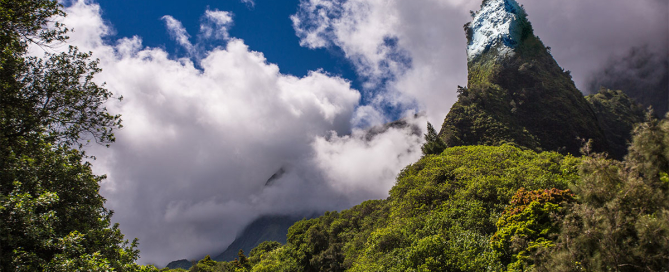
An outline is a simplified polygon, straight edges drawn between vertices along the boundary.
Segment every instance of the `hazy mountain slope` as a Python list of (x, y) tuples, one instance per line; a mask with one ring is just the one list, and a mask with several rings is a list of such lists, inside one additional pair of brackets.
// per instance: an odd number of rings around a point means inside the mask
[(610, 89), (621, 90), (630, 97), (646, 107), (652, 106), (655, 112), (659, 117), (663, 117), (669, 110), (669, 49), (665, 48), (663, 50), (655, 52), (647, 46), (633, 47), (627, 54), (611, 58), (603, 69), (593, 74), (589, 83), (588, 90), (591, 94), (596, 94), (603, 87)]
[(289, 227), (305, 217), (299, 216), (264, 216), (257, 219), (247, 226), (237, 238), (230, 244), (226, 250), (215, 257), (211, 258), (217, 261), (231, 261), (237, 257), (240, 249), (244, 251), (247, 254), (256, 246), (265, 241), (276, 241), (284, 244), (286, 241), (286, 236)]
[(166, 268), (173, 269), (179, 269), (177, 268), (184, 269), (189, 269), (193, 264), (194, 263), (186, 259), (180, 259), (182, 260), (173, 261), (169, 263), (166, 267)]
[(643, 122), (645, 117), (645, 111), (643, 107), (620, 90), (617, 91), (602, 89), (599, 93), (587, 96), (586, 99), (596, 113), (599, 124), (605, 134), (609, 147), (608, 151), (612, 158), (622, 160), (627, 153), (627, 148), (628, 144), (631, 140), (631, 133), (635, 124)]

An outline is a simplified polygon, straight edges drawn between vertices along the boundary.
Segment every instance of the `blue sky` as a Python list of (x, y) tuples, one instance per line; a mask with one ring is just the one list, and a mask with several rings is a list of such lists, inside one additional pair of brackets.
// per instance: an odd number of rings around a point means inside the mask
[[(161, 18), (165, 15), (169, 15), (180, 21), (194, 39), (200, 27), (200, 19), (207, 9), (213, 10), (228, 11), (233, 14), (234, 25), (229, 30), (230, 35), (244, 40), (251, 50), (262, 52), (270, 63), (278, 64), (282, 73), (294, 75), (300, 77), (305, 76), (310, 71), (321, 69), (333, 74), (339, 75), (351, 81), (354, 88), (361, 89), (361, 81), (357, 79), (354, 68), (350, 62), (344, 58), (344, 54), (338, 47), (313, 49), (301, 47), (289, 17), (297, 12), (299, 0), (256, 0), (254, 5), (237, 0), (210, 0), (168, 1), (98, 0), (103, 11), (102, 17), (114, 26), (115, 34), (106, 38), (110, 41), (123, 37), (140, 36), (146, 46), (163, 48), (175, 57), (182, 57), (185, 53), (170, 37)], [(216, 41), (209, 46), (225, 45), (225, 41)]]
[[(165, 265), (170, 261), (184, 258), (195, 259), (220, 253), (249, 222), (265, 214), (300, 214), (345, 209), (366, 200), (386, 198), (400, 170), (421, 157), (422, 138), (411, 126), (424, 129), (429, 120), (437, 130), (457, 97), (456, 87), (467, 83), (466, 39), (461, 27), (471, 19), (469, 11), (479, 9), (480, 0), (256, 0), (253, 6), (240, 0), (183, 1), (71, 0), (64, 23), (74, 29), (69, 42), (99, 58), (102, 70), (95, 79), (125, 100), (106, 105), (112, 113), (122, 115), (124, 128), (115, 134), (117, 141), (109, 149), (91, 145), (89, 152), (98, 158), (93, 163), (95, 173), (108, 175), (100, 190), (126, 237), (140, 238), (141, 262)], [(519, 0), (525, 7), (536, 34), (548, 46), (558, 63), (572, 74), (577, 87), (584, 91), (593, 75), (605, 68), (610, 59), (622, 57), (632, 48), (644, 46), (665, 57), (669, 39), (669, 3), (664, 0)], [(390, 121), (405, 115), (410, 127), (389, 129), (369, 138), (363, 129)], [(232, 26), (213, 24), (203, 19), (208, 10), (222, 16), (232, 13)], [(214, 26), (229, 37), (199, 38), (200, 28)], [(191, 52), (176, 40), (181, 24), (190, 36)], [(286, 173), (267, 187), (266, 180), (282, 168)]]

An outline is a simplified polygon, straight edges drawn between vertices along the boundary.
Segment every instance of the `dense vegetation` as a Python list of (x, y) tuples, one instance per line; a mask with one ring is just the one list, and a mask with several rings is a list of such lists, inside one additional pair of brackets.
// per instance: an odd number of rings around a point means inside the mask
[[(30, 45), (49, 49), (51, 45), (66, 42), (67, 28), (50, 20), (55, 16), (64, 15), (59, 2), (47, 0), (1, 0), (0, 5), (0, 115), (0, 271), (131, 271), (146, 269), (135, 264), (138, 254), (135, 242), (126, 241), (117, 226), (109, 224), (112, 212), (103, 207), (105, 200), (98, 194), (99, 182), (105, 177), (92, 174), (89, 158), (81, 149), (88, 143), (108, 144), (114, 141), (113, 130), (120, 127), (120, 117), (109, 114), (103, 105), (113, 95), (92, 81), (94, 75), (100, 71), (95, 60), (91, 60), (90, 53), (80, 52), (74, 47), (63, 53), (47, 53), (41, 58), (26, 55)], [(52, 28), (45, 27), (52, 22)]]
[(608, 152), (611, 157), (622, 160), (627, 152), (627, 147), (634, 125), (643, 122), (645, 115), (644, 108), (620, 90), (615, 91), (606, 89), (600, 89), (599, 93), (586, 96), (586, 100), (588, 101), (598, 117), (599, 126), (604, 132), (608, 145)]

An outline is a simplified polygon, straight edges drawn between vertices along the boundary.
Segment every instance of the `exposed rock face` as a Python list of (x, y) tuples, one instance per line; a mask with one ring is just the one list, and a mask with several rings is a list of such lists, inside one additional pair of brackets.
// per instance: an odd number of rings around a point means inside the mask
[(468, 86), (459, 90), (459, 99), (446, 117), (439, 135), (444, 139), (448, 146), (471, 145), (498, 145), (504, 143), (511, 143), (538, 151), (545, 150), (552, 150), (564, 153), (578, 154), (583, 143), (581, 139), (593, 139), (595, 151), (607, 151), (608, 145), (594, 111), (574, 84), (568, 71), (564, 71), (553, 58), (538, 37), (534, 36), (531, 24), (526, 18), (526, 14), (522, 7), (514, 0), (486, 0), (472, 22), (465, 25), (468, 42)]
[(468, 35), (468, 44), (467, 48), (468, 60), (471, 61), (493, 48), (496, 49), (501, 56), (512, 56), (522, 37), (522, 30), (527, 21), (525, 12), (515, 0), (505, 1), (498, 1), (490, 0), (484, 2), (480, 11), (475, 14), (472, 22), (466, 26)]

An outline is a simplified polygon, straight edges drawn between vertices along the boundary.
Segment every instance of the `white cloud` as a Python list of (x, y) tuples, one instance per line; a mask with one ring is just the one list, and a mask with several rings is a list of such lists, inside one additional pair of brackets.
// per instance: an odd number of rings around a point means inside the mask
[[(163, 265), (172, 260), (197, 257), (222, 251), (245, 225), (262, 214), (297, 213), (340, 209), (352, 206), (365, 199), (386, 197), (396, 175), (406, 164), (419, 157), (421, 137), (401, 129), (390, 129), (370, 139), (360, 136), (362, 132), (355, 130), (351, 136), (335, 136), (348, 134), (352, 131), (351, 121), (359, 105), (360, 93), (350, 87), (350, 82), (322, 71), (313, 71), (301, 78), (279, 73), (279, 66), (267, 62), (262, 53), (252, 51), (239, 39), (227, 36), (227, 45), (207, 50), (190, 43), (181, 23), (166, 15), (163, 19), (180, 45), (191, 45), (202, 53), (194, 61), (187, 58), (175, 59), (162, 49), (145, 47), (139, 37), (123, 38), (112, 44), (103, 42), (102, 37), (108, 33), (97, 5), (78, 1), (65, 10), (69, 15), (62, 21), (76, 31), (71, 34), (73, 44), (86, 51), (93, 51), (103, 71), (95, 78), (115, 94), (124, 96), (124, 101), (108, 104), (109, 111), (122, 114), (124, 127), (116, 134), (117, 142), (108, 149), (92, 146), (90, 152), (99, 158), (93, 163), (96, 173), (109, 175), (101, 186), (101, 192), (108, 200), (106, 206), (116, 211), (113, 220), (119, 222), (126, 237), (140, 237), (141, 262)], [(232, 23), (230, 14), (212, 10), (203, 16), (226, 28)], [(270, 186), (265, 186), (266, 180), (283, 167), (287, 172)], [(409, 118), (410, 122), (421, 124), (425, 119)], [(357, 166), (347, 171), (344, 165)]]
[(226, 11), (212, 10), (206, 10), (204, 14), (201, 18), (201, 22), (199, 32), (197, 36), (197, 41), (194, 45), (190, 40), (190, 35), (180, 21), (169, 15), (166, 15), (161, 18), (165, 23), (169, 34), (179, 45), (185, 49), (189, 57), (199, 60), (205, 57), (210, 49), (205, 47), (213, 40), (225, 41), (229, 40), (229, 29), (233, 24), (232, 13)]
[[(352, 197), (357, 197), (359, 203), (368, 199), (378, 199), (387, 197), (387, 193), (395, 183), (395, 179), (399, 173), (399, 170), (416, 161), (422, 156), (420, 147), (423, 142), (422, 135), (415, 135), (410, 129), (400, 128), (390, 128), (377, 137), (371, 137), (367, 131), (361, 130), (354, 130), (353, 135), (339, 136), (334, 133), (327, 138), (319, 136), (312, 145), (316, 151), (315, 162), (319, 169), (325, 174), (326, 180), (334, 189)], [(424, 126), (425, 118), (408, 119), (411, 125), (418, 127)]]
[(451, 105), (456, 99), (454, 90), (456, 86), (466, 84), (466, 72), (461, 68), (466, 67), (465, 41), (453, 37), (463, 37), (461, 25), (469, 19), (467, 13), (461, 14), (456, 10), (463, 7), (463, 1), (441, 1), (433, 0), (420, 2), (393, 0), (389, 1), (381, 0), (365, 1), (359, 0), (339, 1), (319, 0), (301, 1), (299, 12), (291, 18), (302, 45), (312, 48), (332, 46), (340, 47), (357, 68), (358, 72), (369, 79), (371, 83), (366, 86), (372, 89), (381, 89), (369, 104), (380, 110), (386, 105), (398, 106), (403, 109), (415, 108), (417, 101), (419, 109), (426, 110), (429, 122), (440, 124)]
[(190, 36), (187, 32), (185, 28), (183, 27), (182, 23), (171, 16), (165, 14), (161, 19), (165, 21), (167, 29), (170, 34), (177, 42), (177, 43), (183, 47), (189, 52), (193, 51), (193, 46), (190, 41)]
[(203, 23), (201, 24), (200, 31), (201, 35), (206, 39), (216, 38), (215, 39), (227, 40), (229, 37), (228, 31), (231, 26), (233, 22), (232, 15), (230, 12), (214, 10), (206, 10), (205, 14), (203, 17)]

